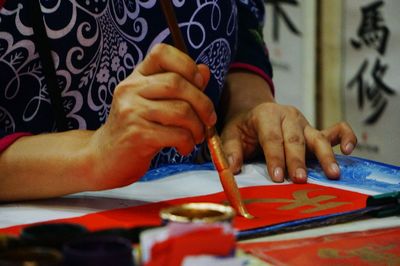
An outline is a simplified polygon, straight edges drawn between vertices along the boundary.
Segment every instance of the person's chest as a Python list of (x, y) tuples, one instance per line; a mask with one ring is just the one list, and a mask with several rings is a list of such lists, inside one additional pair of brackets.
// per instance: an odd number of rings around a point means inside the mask
[[(144, 1), (122, 0), (78, 0), (74, 1), (49, 0), (40, 2), (47, 34), (60, 88), (71, 128), (96, 128), (104, 123), (110, 109), (113, 91), (117, 84), (128, 76), (138, 63), (142, 61), (153, 45), (162, 42), (171, 43), (170, 34), (159, 3), (155, 0)], [(39, 124), (34, 121), (43, 121), (43, 117), (49, 117), (50, 103), (40, 59), (37, 53), (37, 44), (33, 39), (32, 19), (28, 0), (8, 0), (0, 12), (0, 70), (2, 74), (0, 88), (0, 107), (7, 111), (16, 128), (20, 123), (38, 125), (37, 131), (44, 126), (51, 130), (53, 122)], [(173, 0), (178, 20), (192, 58), (200, 63), (205, 63), (210, 66), (212, 78), (207, 92), (216, 104), (221, 92), (226, 74), (235, 51), (237, 22), (235, 1), (182, 1)]]

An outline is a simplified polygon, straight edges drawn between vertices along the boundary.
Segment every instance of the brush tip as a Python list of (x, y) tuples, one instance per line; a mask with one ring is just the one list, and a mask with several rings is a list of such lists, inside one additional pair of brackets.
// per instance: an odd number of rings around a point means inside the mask
[(240, 213), (240, 215), (247, 219), (254, 219), (255, 217), (249, 213), (247, 212), (244, 212)]

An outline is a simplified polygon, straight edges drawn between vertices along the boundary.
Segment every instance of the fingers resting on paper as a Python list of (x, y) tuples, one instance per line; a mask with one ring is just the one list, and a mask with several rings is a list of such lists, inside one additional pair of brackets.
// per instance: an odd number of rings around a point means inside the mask
[(307, 182), (307, 175), (306, 160), (307, 156), (315, 156), (319, 161), (326, 176), (331, 179), (336, 179), (340, 177), (340, 170), (336, 161), (332, 147), (340, 143), (341, 151), (345, 154), (350, 154), (354, 148), (357, 142), (355, 135), (350, 126), (345, 122), (338, 123), (327, 129), (321, 130), (312, 127), (299, 110), (291, 106), (286, 106), (271, 102), (258, 105), (249, 111), (241, 113), (227, 122), (222, 133), (222, 139), (225, 151), (228, 157), (232, 171), (238, 174), (244, 161), (253, 157), (259, 152), (263, 152), (266, 160), (268, 173), (274, 182), (283, 182), (286, 176), (296, 183), (303, 183)]

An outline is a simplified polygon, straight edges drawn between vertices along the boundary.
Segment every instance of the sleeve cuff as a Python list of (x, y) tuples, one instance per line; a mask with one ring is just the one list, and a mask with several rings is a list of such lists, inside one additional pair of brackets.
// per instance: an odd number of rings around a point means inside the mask
[(267, 75), (264, 70), (261, 69), (253, 65), (252, 65), (245, 63), (239, 62), (235, 62), (231, 64), (230, 69), (231, 70), (246, 70), (260, 76), (267, 82), (270, 87), (272, 93), (275, 97), (275, 91), (274, 84), (270, 76)]
[(1, 138), (0, 139), (0, 152), (2, 152), (5, 150), (12, 144), (17, 140), (22, 137), (26, 136), (30, 136), (33, 134), (29, 133), (19, 132), (21, 133), (14, 133)]

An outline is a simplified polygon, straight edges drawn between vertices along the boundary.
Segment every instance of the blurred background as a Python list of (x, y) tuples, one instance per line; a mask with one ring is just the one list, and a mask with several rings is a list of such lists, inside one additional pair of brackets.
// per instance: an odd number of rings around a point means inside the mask
[(326, 128), (339, 121), (346, 121), (352, 126), (358, 138), (358, 145), (353, 155), (360, 157), (400, 166), (400, 1), (396, 0), (265, 0), (266, 12), (266, 23), (263, 29), (274, 71), (274, 80), (278, 102), (295, 106), (301, 110), (313, 125), (319, 128)]

